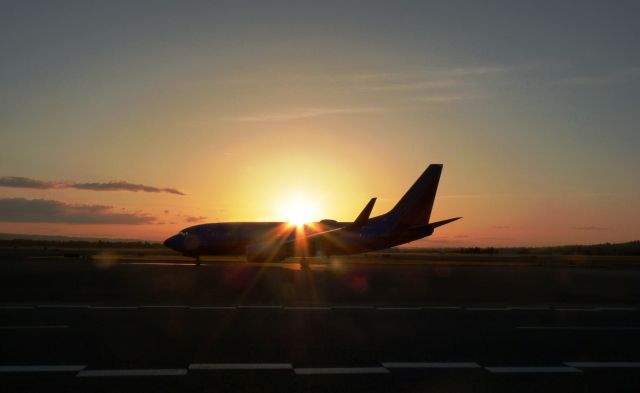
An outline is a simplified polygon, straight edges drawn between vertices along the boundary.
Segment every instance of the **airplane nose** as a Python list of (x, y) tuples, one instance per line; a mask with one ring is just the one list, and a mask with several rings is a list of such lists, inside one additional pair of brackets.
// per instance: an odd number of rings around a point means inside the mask
[(166, 239), (163, 243), (165, 247), (178, 251), (182, 248), (182, 240), (180, 236), (179, 235), (175, 235)]

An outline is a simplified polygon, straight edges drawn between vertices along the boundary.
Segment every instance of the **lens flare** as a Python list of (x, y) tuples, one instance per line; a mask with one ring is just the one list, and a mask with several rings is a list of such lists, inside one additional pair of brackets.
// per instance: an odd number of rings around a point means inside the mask
[(290, 201), (282, 208), (283, 215), (289, 223), (298, 227), (301, 227), (315, 219), (317, 214), (317, 209), (314, 204), (307, 200), (301, 198), (297, 198)]

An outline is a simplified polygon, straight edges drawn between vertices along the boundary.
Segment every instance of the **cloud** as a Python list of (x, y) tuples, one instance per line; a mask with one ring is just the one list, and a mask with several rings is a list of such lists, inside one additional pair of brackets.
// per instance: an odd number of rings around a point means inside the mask
[(506, 73), (512, 71), (514, 67), (506, 66), (477, 66), (475, 67), (464, 67), (445, 69), (441, 71), (443, 74), (459, 76), (481, 76)]
[(459, 87), (475, 80), (485, 77), (489, 77), (493, 75), (500, 75), (512, 71), (513, 67), (503, 66), (479, 66), (477, 67), (439, 68), (428, 68), (417, 72), (407, 73), (388, 73), (372, 74), (354, 75), (350, 81), (361, 85), (360, 88), (369, 91), (410, 91), (444, 89), (449, 89), (453, 87)]
[(371, 107), (338, 108), (322, 107), (312, 108), (299, 109), (286, 112), (278, 112), (244, 116), (228, 117), (227, 120), (242, 122), (276, 122), (287, 121), (324, 116), (331, 115), (358, 114), (382, 112), (383, 108)]
[[(335, 115), (366, 114), (392, 111), (399, 108), (392, 101), (374, 101), (390, 97), (434, 103), (448, 103), (471, 99), (486, 98), (486, 96), (472, 94), (479, 89), (479, 84), (488, 83), (512, 71), (513, 67), (488, 65), (488, 66), (454, 67), (431, 67), (395, 72), (363, 72), (340, 74), (289, 74), (267, 81), (268, 84), (281, 85), (287, 83), (293, 83), (313, 89), (330, 89), (333, 95), (337, 92), (366, 99), (366, 101), (355, 101), (342, 107), (331, 104), (327, 106), (309, 106), (300, 108), (286, 108), (264, 113), (245, 113), (221, 117), (222, 120), (238, 122), (281, 122)], [(251, 81), (243, 80), (242, 84), (251, 83), (260, 85), (262, 81)], [(360, 104), (356, 102), (366, 102), (374, 104)], [(411, 104), (409, 110), (415, 107)], [(421, 100), (418, 96), (425, 96)]]
[(640, 68), (636, 67), (627, 67), (610, 70), (608, 72), (588, 75), (575, 75), (567, 76), (558, 80), (553, 84), (557, 85), (576, 87), (598, 87), (616, 84), (628, 83), (640, 80)]
[(208, 218), (205, 216), (184, 216), (185, 221), (189, 223), (194, 223), (203, 221)]
[(0, 177), (0, 187), (28, 188), (35, 189), (43, 189), (62, 188), (66, 187), (64, 183), (45, 181), (29, 178), (23, 177), (9, 176), (4, 177)]
[(453, 87), (458, 84), (452, 80), (430, 80), (422, 81), (418, 80), (416, 81), (396, 82), (388, 83), (384, 83), (361, 87), (363, 90), (372, 91), (404, 91), (427, 90), (432, 89)]
[(114, 207), (105, 205), (68, 204), (60, 201), (41, 199), (7, 198), (0, 200), (0, 222), (27, 222), (50, 223), (87, 224), (149, 224), (155, 222), (155, 217), (145, 213), (122, 213), (114, 212)]
[(416, 99), (421, 102), (430, 103), (439, 103), (444, 104), (457, 102), (465, 100), (477, 99), (486, 98), (486, 96), (472, 95), (463, 95), (447, 94), (445, 95), (434, 95), (417, 97)]
[(610, 229), (606, 227), (592, 226), (580, 226), (576, 227), (572, 227), (571, 229), (577, 230), (588, 231), (601, 231)]
[(617, 81), (615, 77), (609, 76), (575, 76), (561, 79), (557, 83), (558, 85), (575, 86), (605, 86)]
[(185, 195), (184, 193), (174, 188), (161, 188), (139, 184), (135, 184), (124, 181), (110, 182), (100, 183), (96, 182), (92, 183), (83, 183), (56, 181), (47, 181), (24, 177), (6, 176), (0, 178), (0, 187), (26, 188), (35, 189), (74, 189), (100, 191), (122, 191), (159, 193), (164, 192), (179, 195)]
[(179, 195), (186, 195), (175, 188), (161, 188), (139, 184), (135, 184), (124, 181), (117, 181), (119, 182), (95, 183), (73, 183), (69, 185), (69, 188), (98, 191), (127, 191), (138, 192), (138, 191), (155, 193), (164, 192)]

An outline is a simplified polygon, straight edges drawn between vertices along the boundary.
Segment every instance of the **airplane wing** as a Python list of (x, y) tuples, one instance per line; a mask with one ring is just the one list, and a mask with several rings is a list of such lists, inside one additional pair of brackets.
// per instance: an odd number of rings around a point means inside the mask
[[(344, 232), (356, 232), (366, 225), (369, 220), (372, 211), (377, 198), (372, 198), (363, 209), (354, 222), (346, 226), (321, 232), (306, 236), (297, 236), (292, 239), (284, 241), (279, 240), (249, 245), (246, 249), (248, 260), (259, 261), (275, 261), (283, 259), (293, 255), (315, 255), (315, 251), (327, 249), (340, 242)], [(357, 234), (351, 234), (351, 236), (357, 236)]]

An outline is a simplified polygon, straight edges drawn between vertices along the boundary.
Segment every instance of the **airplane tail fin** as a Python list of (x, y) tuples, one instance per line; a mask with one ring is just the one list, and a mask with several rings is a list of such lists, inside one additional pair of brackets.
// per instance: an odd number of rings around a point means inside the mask
[(427, 224), (429, 221), (437, 189), (443, 166), (442, 164), (431, 164), (404, 195), (391, 211), (385, 214), (390, 218), (391, 229), (406, 228), (418, 225)]

